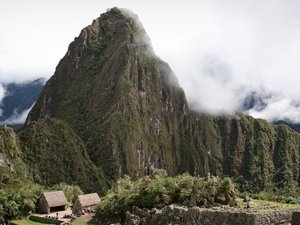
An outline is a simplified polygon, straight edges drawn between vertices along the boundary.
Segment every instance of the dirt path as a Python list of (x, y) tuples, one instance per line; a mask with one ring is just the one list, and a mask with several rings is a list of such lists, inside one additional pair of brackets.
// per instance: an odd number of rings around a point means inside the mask
[(89, 222), (94, 218), (92, 217), (96, 214), (92, 213), (86, 213), (86, 214), (79, 217), (72, 222), (73, 225), (83, 225), (90, 224)]

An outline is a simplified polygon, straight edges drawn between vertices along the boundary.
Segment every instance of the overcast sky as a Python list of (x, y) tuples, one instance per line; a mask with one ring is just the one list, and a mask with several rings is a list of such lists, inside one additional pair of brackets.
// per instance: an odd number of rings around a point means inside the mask
[(197, 110), (217, 113), (222, 112), (233, 112), (240, 109), (241, 103), (248, 94), (256, 91), (256, 96), (261, 97), (266, 107), (255, 107), (247, 112), (254, 116), (270, 120), (288, 119), (294, 122), (300, 122), (300, 69), (299, 65), (300, 55), (300, 1), (294, 0), (189, 0), (182, 1), (170, 0), (159, 1), (123, 0), (114, 1), (102, 0), (8, 0), (0, 0), (0, 25), (1, 29), (0, 42), (0, 82), (16, 81), (20, 82), (43, 76), (49, 78), (54, 72), (56, 66), (67, 50), (68, 45), (79, 33), (81, 29), (89, 24), (108, 8), (116, 6), (130, 9), (138, 15), (152, 41), (155, 51), (161, 58), (169, 63), (177, 76), (181, 85), (185, 90), (189, 101)]

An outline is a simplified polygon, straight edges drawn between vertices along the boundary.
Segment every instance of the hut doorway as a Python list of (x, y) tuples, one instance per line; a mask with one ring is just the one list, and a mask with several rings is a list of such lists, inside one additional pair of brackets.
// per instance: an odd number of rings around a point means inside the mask
[(61, 211), (65, 211), (65, 206), (60, 206), (56, 207), (51, 207), (50, 209), (50, 213), (58, 212)]

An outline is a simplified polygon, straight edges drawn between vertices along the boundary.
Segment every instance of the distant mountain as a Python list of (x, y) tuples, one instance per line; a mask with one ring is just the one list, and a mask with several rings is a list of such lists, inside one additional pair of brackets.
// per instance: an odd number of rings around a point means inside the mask
[(300, 124), (294, 124), (286, 121), (281, 120), (273, 122), (273, 124), (280, 125), (286, 125), (298, 132), (300, 133)]
[(267, 100), (271, 98), (272, 96), (271, 94), (263, 90), (257, 90), (255, 91), (251, 91), (244, 99), (241, 104), (240, 111), (244, 112), (248, 111), (252, 109), (255, 109), (256, 111), (260, 111), (267, 107)]
[(0, 124), (6, 124), (13, 127), (18, 127), (23, 124), (29, 111), (38, 97), (44, 86), (46, 80), (42, 79), (37, 79), (29, 82), (23, 83), (15, 83), (1, 84), (5, 90), (5, 96), (2, 100), (0, 106), (1, 113), (0, 116)]

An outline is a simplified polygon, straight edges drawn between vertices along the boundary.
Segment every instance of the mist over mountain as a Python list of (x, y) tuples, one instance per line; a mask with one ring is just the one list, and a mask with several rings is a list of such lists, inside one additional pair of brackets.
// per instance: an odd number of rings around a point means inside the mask
[[(1, 84), (0, 89), (0, 124), (6, 124), (15, 128), (20, 127), (24, 123), (28, 113), (37, 99), (46, 81), (46, 78), (40, 78), (32, 81), (27, 81), (23, 83), (11, 83)], [(268, 92), (262, 88), (257, 88), (257, 90), (248, 91), (247, 95), (237, 103), (239, 106), (239, 111), (257, 117), (265, 118), (264, 112), (266, 112), (270, 106), (276, 99), (280, 99), (278, 94), (274, 93)], [(300, 132), (300, 124), (291, 119), (294, 115), (288, 115), (284, 116), (273, 111), (274, 118), (273, 116), (269, 121), (275, 124), (284, 124), (299, 132)], [(207, 69), (211, 76), (226, 82), (227, 76), (223, 76), (226, 74), (226, 67), (221, 70), (214, 70), (209, 67)], [(298, 112), (296, 109), (295, 113), (297, 116)], [(193, 107), (192, 101), (191, 106)]]
[[(261, 88), (259, 88), (250, 92), (240, 103), (240, 111), (244, 112), (257, 118), (268, 118), (268, 121), (274, 124), (278, 125), (282, 124), (287, 125), (296, 131), (300, 133), (300, 124), (298, 120), (300, 110), (298, 109), (300, 104), (294, 101), (290, 101), (280, 94), (279, 93), (269, 92)], [(282, 111), (283, 107), (287, 110)]]
[(2, 93), (2, 97), (0, 100), (1, 104), (0, 105), (0, 124), (6, 124), (13, 127), (19, 127), (25, 122), (27, 115), (38, 97), (43, 88), (45, 83), (45, 79), (42, 78), (31, 81), (28, 81), (24, 83), (15, 83), (1, 84)]

